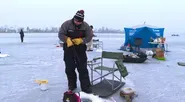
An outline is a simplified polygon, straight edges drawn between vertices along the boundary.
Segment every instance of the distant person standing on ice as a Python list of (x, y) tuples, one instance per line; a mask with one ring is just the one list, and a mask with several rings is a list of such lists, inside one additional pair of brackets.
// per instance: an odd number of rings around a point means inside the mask
[[(88, 43), (87, 44), (87, 51), (93, 51), (93, 47), (92, 49), (93, 45), (92, 47), (93, 41), (93, 39), (90, 39), (92, 40)], [(92, 35), (94, 36), (93, 30), (93, 26), (91, 25), (90, 24)]]
[(77, 87), (77, 76), (75, 71), (76, 67), (79, 73), (79, 77), (81, 88), (82, 91), (86, 93), (92, 93), (92, 91), (89, 77), (89, 73), (87, 67), (87, 59), (86, 50), (87, 48), (86, 43), (90, 42), (93, 36), (91, 31), (92, 31), (90, 27), (84, 20), (84, 11), (82, 10), (78, 10), (72, 19), (66, 21), (62, 24), (58, 34), (59, 39), (64, 42), (63, 47), (64, 53), (65, 71), (68, 81), (68, 89), (72, 91), (76, 89)]
[(22, 28), (20, 32), (19, 35), (20, 33), (21, 42), (23, 42), (24, 38), (24, 32)]

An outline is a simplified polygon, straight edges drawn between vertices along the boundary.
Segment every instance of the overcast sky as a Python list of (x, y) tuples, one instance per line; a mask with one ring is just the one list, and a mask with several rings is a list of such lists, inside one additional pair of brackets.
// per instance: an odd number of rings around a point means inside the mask
[(76, 12), (76, 11), (80, 9), (84, 9), (85, 13), (85, 21), (91, 25), (92, 24), (96, 28), (104, 26), (111, 28), (115, 28), (122, 29), (125, 27), (133, 26), (141, 24), (146, 20), (146, 24), (152, 25), (154, 26), (165, 27), (167, 32), (185, 32), (185, 0), (90, 0), (33, 0), (0, 0), (0, 26), (22, 26), (27, 27), (25, 26), (36, 27), (48, 27), (53, 26), (57, 27), (61, 25), (64, 21), (72, 18)]

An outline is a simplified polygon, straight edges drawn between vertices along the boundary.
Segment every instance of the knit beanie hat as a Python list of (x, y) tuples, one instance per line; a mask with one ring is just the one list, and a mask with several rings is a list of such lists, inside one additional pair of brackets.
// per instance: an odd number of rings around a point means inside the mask
[(74, 17), (76, 21), (77, 20), (79, 22), (83, 22), (84, 18), (84, 10), (80, 10), (78, 11), (77, 11)]

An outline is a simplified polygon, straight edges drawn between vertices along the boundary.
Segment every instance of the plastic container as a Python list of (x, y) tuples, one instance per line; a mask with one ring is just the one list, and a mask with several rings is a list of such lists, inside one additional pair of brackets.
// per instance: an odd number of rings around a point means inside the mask
[(48, 90), (48, 84), (40, 84), (40, 87), (41, 91), (45, 91)]

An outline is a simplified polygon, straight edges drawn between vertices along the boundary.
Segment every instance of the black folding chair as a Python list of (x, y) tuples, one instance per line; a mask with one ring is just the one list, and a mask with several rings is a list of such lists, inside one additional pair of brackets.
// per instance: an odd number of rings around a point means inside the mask
[(142, 44), (142, 38), (135, 38), (134, 43), (135, 47), (135, 51), (140, 51), (140, 47)]

